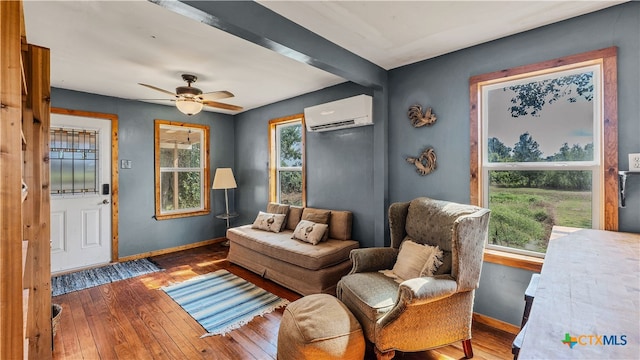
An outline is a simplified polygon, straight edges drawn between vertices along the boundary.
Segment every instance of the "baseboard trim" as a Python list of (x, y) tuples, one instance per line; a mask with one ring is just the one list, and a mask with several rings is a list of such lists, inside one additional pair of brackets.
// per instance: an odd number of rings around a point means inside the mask
[(227, 240), (225, 237), (220, 237), (195, 243), (169, 248), (158, 250), (148, 252), (129, 256), (119, 258), (116, 262), (122, 262), (140, 259), (150, 257), (162, 255), (176, 252), (195, 248), (212, 244), (217, 243), (223, 242)]
[(516, 335), (519, 333), (520, 329), (518, 326), (484, 315), (473, 312), (473, 321), (482, 324)]

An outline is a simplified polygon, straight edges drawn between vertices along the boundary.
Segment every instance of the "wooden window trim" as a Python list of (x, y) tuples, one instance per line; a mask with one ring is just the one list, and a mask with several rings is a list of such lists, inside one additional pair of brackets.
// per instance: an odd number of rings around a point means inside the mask
[(498, 264), (506, 266), (528, 270), (535, 272), (540, 272), (544, 261), (544, 259), (542, 258), (497, 250), (493, 249), (485, 249), (483, 259), (486, 262)]
[[(210, 174), (210, 166), (209, 162), (210, 156), (209, 131), (209, 126), (197, 124), (178, 122), (166, 120), (156, 119), (154, 126), (154, 155), (155, 183), (155, 220), (162, 220), (186, 217), (206, 215), (210, 214), (210, 198), (209, 194)], [(203, 174), (203, 210), (193, 211), (187, 211), (178, 213), (166, 214), (161, 214), (160, 173), (160, 125), (166, 125), (188, 127), (201, 129), (203, 133), (204, 152), (202, 161), (204, 165)]]
[(269, 120), (268, 130), (269, 164), (269, 202), (277, 202), (277, 165), (277, 158), (276, 160), (277, 153), (275, 139), (275, 130), (277, 126), (300, 121), (302, 126), (302, 206), (306, 207), (306, 131), (304, 115), (303, 113), (293, 115)]
[[(479, 142), (481, 133), (479, 107), (479, 88), (483, 83), (534, 72), (542, 72), (563, 66), (595, 60), (602, 62), (602, 82), (603, 100), (602, 104), (603, 120), (602, 138), (603, 200), (601, 206), (603, 213), (603, 230), (618, 231), (618, 137), (617, 84), (617, 47), (606, 48), (560, 58), (479, 75), (470, 78), (470, 202), (475, 205), (483, 206), (481, 196), (482, 192), (481, 165)], [(485, 249), (484, 261), (535, 271), (539, 271), (543, 260), (532, 256), (521, 255), (490, 249)]]

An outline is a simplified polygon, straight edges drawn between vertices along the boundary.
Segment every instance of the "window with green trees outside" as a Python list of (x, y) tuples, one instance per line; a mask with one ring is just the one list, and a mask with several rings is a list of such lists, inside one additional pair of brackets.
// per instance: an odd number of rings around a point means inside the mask
[[(545, 256), (553, 226), (605, 229), (614, 215), (605, 204), (615, 192), (608, 183), (605, 170), (617, 161), (617, 138), (611, 134), (613, 127), (604, 118), (613, 111), (605, 89), (615, 96), (615, 85), (606, 79), (609, 73), (604, 67), (602, 59), (591, 59), (587, 57), (582, 61), (551, 61), (478, 76), (471, 78), (472, 128), (471, 158), (472, 182), (472, 201), (491, 210), (487, 248), (531, 256)], [(605, 49), (595, 55), (611, 55), (615, 66), (615, 50)], [(616, 116), (610, 116), (609, 120), (617, 122)]]
[(271, 120), (269, 124), (270, 130), (270, 201), (285, 204), (300, 206), (305, 206), (304, 151), (304, 126), (302, 115), (295, 116)]
[(156, 218), (160, 219), (209, 214), (209, 193), (207, 184), (209, 183), (208, 154), (208, 127), (194, 124), (187, 124), (156, 120), (156, 139), (155, 143), (156, 165)]

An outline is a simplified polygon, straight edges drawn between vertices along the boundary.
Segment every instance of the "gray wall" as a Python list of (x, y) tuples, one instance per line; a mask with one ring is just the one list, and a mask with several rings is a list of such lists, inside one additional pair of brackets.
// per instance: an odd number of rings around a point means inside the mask
[[(389, 72), (389, 194), (390, 202), (406, 201), (418, 196), (425, 195), (436, 198), (464, 202), (469, 202), (469, 80), (471, 76), (612, 46), (618, 46), (619, 169), (628, 169), (627, 153), (640, 151), (640, 3), (629, 3), (605, 10), (470, 48), (429, 60), (394, 69)], [(530, 272), (494, 264), (485, 263), (475, 305), (476, 312), (519, 325), (524, 304), (523, 294), (530, 277)], [(640, 175), (628, 180), (627, 207), (619, 212), (619, 226), (621, 231), (640, 232)], [(435, 147), (438, 158), (438, 169), (426, 177), (418, 176), (412, 167), (402, 160), (408, 155), (417, 155), (426, 145)], [(418, 129), (412, 129), (406, 115), (408, 108), (415, 103), (433, 107), (438, 119), (434, 126)]]
[(211, 184), (216, 167), (234, 167), (234, 141), (233, 116), (203, 111), (199, 114), (189, 117), (181, 113), (174, 106), (165, 106), (54, 88), (52, 92), (52, 106), (71, 109), (114, 114), (118, 115), (119, 158), (132, 160), (132, 169), (119, 169), (119, 256), (123, 257), (197, 242), (224, 236), (226, 224), (223, 220), (216, 219), (213, 214), (224, 213), (224, 194), (221, 190), (210, 192), (212, 213), (208, 215), (157, 221), (152, 218), (155, 212), (154, 141), (154, 120), (158, 119), (210, 125), (210, 146)]
[[(313, 207), (352, 211), (354, 215), (352, 237), (358, 240), (365, 246), (373, 246), (373, 189), (373, 126), (355, 128), (321, 133), (307, 132), (305, 148), (306, 154), (307, 205)], [(236, 197), (238, 211), (241, 215), (233, 224), (245, 224), (253, 222), (258, 211), (266, 209), (269, 194), (268, 183), (268, 122), (272, 119), (302, 113), (306, 107), (360, 94), (371, 94), (371, 90), (352, 83), (344, 83), (338, 85), (249, 111), (236, 115), (235, 136), (236, 142), (235, 159), (239, 188)]]
[[(373, 198), (374, 184), (378, 183), (389, 203), (408, 200), (422, 195), (459, 202), (469, 202), (469, 78), (474, 75), (612, 46), (618, 46), (619, 169), (628, 168), (627, 153), (640, 151), (640, 2), (631, 2), (598, 12), (389, 71), (388, 105), (388, 138), (376, 139), (372, 126), (324, 133), (307, 133), (307, 198), (309, 206), (336, 209), (347, 209), (354, 212), (353, 236), (364, 247), (377, 245), (374, 240), (375, 215), (387, 210), (377, 208)], [(240, 215), (233, 225), (251, 223), (259, 210), (264, 209), (268, 200), (268, 123), (270, 119), (301, 113), (305, 107), (362, 93), (373, 94), (372, 90), (350, 83), (339, 85), (242, 113), (234, 117), (204, 112), (188, 119), (173, 108), (56, 89), (52, 93), (53, 106), (118, 114), (120, 119), (120, 158), (133, 160), (133, 169), (120, 171), (120, 251), (123, 256), (191, 243), (224, 235), (224, 223), (212, 216), (224, 210), (223, 193), (213, 192), (213, 214), (209, 216), (160, 221), (151, 220), (154, 210), (153, 179), (153, 118), (211, 124), (212, 167), (233, 166), (239, 187), (231, 196)], [(523, 294), (530, 277), (529, 271), (485, 263), (475, 306), (476, 312), (518, 325), (524, 305)], [(619, 212), (620, 231), (640, 232), (640, 175), (628, 179), (627, 207)], [(425, 177), (420, 177), (404, 159), (407, 155), (417, 155), (427, 146), (435, 147), (438, 157), (438, 170)], [(406, 111), (415, 103), (433, 107), (439, 119), (434, 126), (418, 129), (410, 126)], [(381, 148), (388, 147), (388, 172), (373, 172)]]

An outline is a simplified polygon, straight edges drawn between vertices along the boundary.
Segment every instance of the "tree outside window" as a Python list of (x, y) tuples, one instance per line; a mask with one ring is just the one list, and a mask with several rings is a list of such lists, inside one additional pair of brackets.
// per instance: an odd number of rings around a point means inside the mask
[(209, 181), (208, 156), (208, 127), (194, 124), (184, 124), (160, 120), (156, 120), (156, 143), (155, 147), (156, 161), (156, 218), (161, 219), (208, 214), (209, 210), (209, 194), (207, 185)]
[(304, 152), (304, 126), (301, 114), (296, 116), (271, 120), (269, 124), (270, 130), (270, 201), (280, 203), (301, 206), (305, 205)]
[[(615, 92), (615, 85), (608, 81), (602, 60), (593, 60), (587, 53), (582, 60), (550, 62), (471, 78), (472, 128), (471, 167), (472, 171), (471, 192), (473, 202), (492, 210), (487, 248), (543, 257), (554, 226), (604, 229), (611, 229), (610, 220), (613, 216), (605, 205), (607, 194), (615, 193), (608, 184), (605, 171), (612, 163), (611, 149), (617, 149), (610, 143), (615, 139), (611, 134), (612, 128), (605, 125), (604, 117), (612, 112), (606, 96)], [(612, 54), (615, 65), (615, 50), (606, 49), (605, 54)], [(561, 63), (567, 65), (556, 68), (548, 63)], [(615, 114), (608, 119), (615, 121)]]

